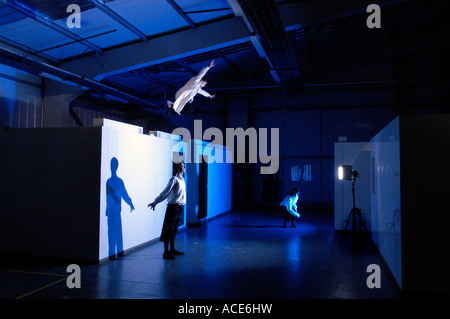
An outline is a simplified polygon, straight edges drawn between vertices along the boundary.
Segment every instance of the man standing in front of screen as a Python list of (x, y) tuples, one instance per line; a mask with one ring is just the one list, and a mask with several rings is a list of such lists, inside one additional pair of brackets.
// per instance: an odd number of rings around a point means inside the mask
[(174, 111), (180, 115), (181, 112), (188, 102), (192, 103), (194, 98), (197, 93), (199, 93), (204, 96), (212, 99), (216, 96), (210, 94), (201, 88), (206, 87), (207, 81), (203, 78), (209, 69), (216, 65), (214, 60), (212, 60), (209, 66), (205, 67), (201, 70), (197, 76), (193, 77), (181, 88), (176, 92), (175, 97), (175, 102), (167, 101), (167, 104), (169, 108), (169, 112)]
[[(155, 210), (155, 206), (167, 198), (168, 202), (162, 229), (160, 240), (164, 242), (164, 248), (163, 259), (175, 259), (174, 255), (184, 255), (184, 253), (176, 250), (174, 245), (175, 239), (181, 219), (183, 208), (186, 202), (186, 188), (184, 178), (185, 166), (183, 162), (178, 163), (174, 163), (174, 176), (171, 177), (166, 187), (154, 201), (147, 206), (154, 210)], [(169, 242), (170, 244), (170, 250), (169, 247)]]

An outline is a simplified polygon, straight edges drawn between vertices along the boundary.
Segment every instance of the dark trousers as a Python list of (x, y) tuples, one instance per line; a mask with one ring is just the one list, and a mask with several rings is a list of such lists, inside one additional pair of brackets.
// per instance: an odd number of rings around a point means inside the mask
[(165, 216), (161, 234), (160, 241), (173, 243), (175, 239), (178, 229), (179, 223), (180, 225), (183, 207), (182, 205), (174, 204), (168, 204)]
[(293, 222), (295, 217), (291, 214), (289, 212), (285, 206), (280, 206), (280, 208), (284, 214), (284, 225), (287, 221), (291, 221), (292, 224)]

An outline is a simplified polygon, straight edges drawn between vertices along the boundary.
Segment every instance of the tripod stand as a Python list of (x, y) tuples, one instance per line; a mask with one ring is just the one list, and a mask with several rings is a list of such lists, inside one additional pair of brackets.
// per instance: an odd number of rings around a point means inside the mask
[[(357, 218), (358, 220), (358, 224), (359, 226), (358, 231), (362, 232), (362, 228), (364, 228), (366, 232), (367, 230), (365, 223), (362, 219), (361, 213), (361, 209), (357, 208), (355, 204), (355, 185), (356, 177), (360, 175), (359, 174), (356, 170), (352, 170), (352, 189), (353, 203), (353, 207), (350, 212), (348, 219), (344, 222), (346, 223), (344, 230), (344, 234), (347, 230), (350, 220), (352, 220), (352, 234), (355, 234), (356, 230)], [(341, 242), (342, 243), (344, 237), (342, 237)]]

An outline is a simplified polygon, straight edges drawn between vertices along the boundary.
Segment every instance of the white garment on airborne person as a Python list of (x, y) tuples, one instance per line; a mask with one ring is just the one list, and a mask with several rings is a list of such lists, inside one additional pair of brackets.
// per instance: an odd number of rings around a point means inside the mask
[(207, 92), (201, 88), (201, 79), (203, 78), (210, 68), (209, 66), (202, 69), (197, 76), (193, 77), (181, 88), (176, 92), (175, 97), (175, 102), (168, 101), (167, 103), (169, 107), (173, 107), (175, 112), (180, 113), (188, 101), (192, 103), (194, 96), (198, 93), (206, 97), (212, 96)]

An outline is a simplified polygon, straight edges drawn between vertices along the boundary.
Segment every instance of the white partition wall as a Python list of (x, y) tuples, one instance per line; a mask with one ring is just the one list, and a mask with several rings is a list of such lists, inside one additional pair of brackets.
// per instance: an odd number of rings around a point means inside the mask
[[(101, 119), (96, 121), (97, 127), (79, 128), (23, 129), (0, 131), (0, 191), (0, 253), (9, 253), (99, 261), (115, 254), (159, 238), (166, 209), (166, 201), (159, 204), (154, 212), (147, 207), (165, 187), (172, 174), (172, 155), (185, 147), (176, 139), (142, 134), (142, 127)], [(188, 195), (190, 181), (186, 178)]]
[(450, 223), (448, 204), (450, 172), (450, 115), (403, 115), (396, 118), (371, 139), (372, 185), (371, 189), (372, 205), (372, 238), (395, 278), (400, 288), (406, 292), (417, 293), (450, 293), (450, 251), (448, 247), (448, 230)]
[[(101, 178), (100, 189), (100, 226), (99, 259), (105, 258), (115, 253), (135, 247), (159, 237), (161, 230), (166, 208), (166, 201), (159, 203), (154, 211), (147, 207), (159, 194), (164, 188), (172, 175), (172, 155), (179, 141), (168, 138), (140, 134), (140, 127), (133, 131), (128, 124), (123, 130), (117, 122), (102, 122)], [(130, 203), (136, 208), (131, 211)], [(108, 184), (117, 185), (114, 189)]]
[(401, 223), (401, 210), (400, 167), (400, 133), (399, 118), (397, 117), (371, 139), (371, 167), (372, 171), (371, 176), (371, 204), (373, 212), (372, 217), (372, 238), (389, 267), (400, 288), (402, 288)]

